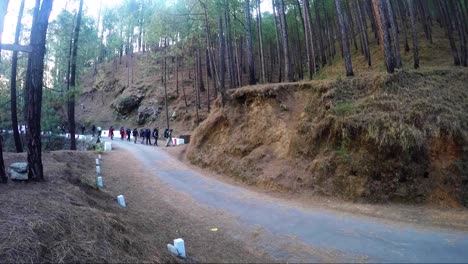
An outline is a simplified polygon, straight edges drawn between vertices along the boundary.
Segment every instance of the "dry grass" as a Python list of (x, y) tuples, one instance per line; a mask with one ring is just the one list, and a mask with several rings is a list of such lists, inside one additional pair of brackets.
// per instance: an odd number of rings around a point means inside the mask
[[(42, 183), (19, 183), (11, 182), (7, 185), (0, 185), (0, 263), (46, 262), (59, 263), (81, 262), (85, 263), (98, 262), (139, 262), (144, 261), (157, 262), (162, 260), (159, 256), (158, 250), (144, 240), (140, 238), (139, 230), (135, 229), (128, 218), (124, 217), (119, 213), (120, 210), (111, 196), (92, 187), (94, 183), (93, 168), (94, 155), (87, 153), (56, 152), (44, 154), (47, 181)], [(25, 159), (25, 155), (15, 154), (6, 154), (6, 164), (16, 161)]]

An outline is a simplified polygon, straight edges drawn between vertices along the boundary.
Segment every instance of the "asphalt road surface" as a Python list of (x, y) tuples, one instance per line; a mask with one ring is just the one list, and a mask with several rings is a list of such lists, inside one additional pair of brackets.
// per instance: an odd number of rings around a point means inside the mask
[[(401, 223), (392, 223), (374, 218), (342, 214), (324, 209), (310, 209), (294, 206), (275, 198), (236, 186), (225, 183), (192, 170), (184, 164), (160, 148), (121, 141), (118, 139), (113, 141), (113, 145), (117, 147), (116, 151), (122, 148), (133, 154), (151, 173), (172, 190), (189, 196), (198, 204), (233, 216), (239, 227), (249, 233), (261, 229), (263, 234), (255, 241), (256, 249), (262, 250), (280, 261), (301, 262), (411, 262), (453, 263), (468, 262), (468, 232), (438, 229)], [(241, 234), (237, 239), (246, 239)], [(231, 235), (236, 236), (235, 231)]]

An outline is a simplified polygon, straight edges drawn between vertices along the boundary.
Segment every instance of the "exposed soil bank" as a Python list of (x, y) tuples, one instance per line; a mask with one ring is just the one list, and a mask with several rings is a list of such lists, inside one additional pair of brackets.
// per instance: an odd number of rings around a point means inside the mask
[(222, 109), (219, 104), (194, 133), (192, 142), (187, 151), (187, 156), (191, 162), (269, 189), (282, 189), (341, 197), (345, 199), (378, 202), (428, 203), (440, 206), (459, 207), (468, 205), (468, 119), (468, 91), (466, 87), (468, 76), (466, 69), (434, 69), (424, 72), (402, 71), (393, 75), (377, 74), (339, 80), (246, 87), (230, 92), (226, 106)]

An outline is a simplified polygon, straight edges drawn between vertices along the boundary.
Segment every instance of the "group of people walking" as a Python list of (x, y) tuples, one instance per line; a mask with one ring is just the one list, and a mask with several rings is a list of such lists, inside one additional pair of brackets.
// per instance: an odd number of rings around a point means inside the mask
[[(141, 144), (151, 145), (158, 146), (159, 131), (156, 127), (152, 130), (147, 128), (138, 130), (137, 128), (133, 129), (121, 127), (119, 133), (120, 131), (120, 137), (122, 141), (126, 140), (131, 143), (131, 136), (133, 136), (133, 141), (136, 145), (138, 141), (138, 137), (141, 138)], [(172, 145), (172, 135), (173, 129), (165, 129), (164, 133), (164, 137), (166, 140), (166, 147)], [(114, 137), (114, 133), (115, 129), (112, 125), (109, 130), (109, 136), (113, 141)], [(152, 142), (152, 137), (154, 141), (154, 145)]]

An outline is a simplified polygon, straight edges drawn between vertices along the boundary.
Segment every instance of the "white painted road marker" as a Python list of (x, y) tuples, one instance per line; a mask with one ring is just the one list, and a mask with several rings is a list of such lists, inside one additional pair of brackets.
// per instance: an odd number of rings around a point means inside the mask
[(99, 174), (101, 173), (100, 166), (96, 166), (96, 173)]
[(103, 188), (103, 180), (101, 176), (100, 176), (98, 177), (97, 178), (97, 185), (99, 188)]
[(121, 207), (126, 207), (126, 204), (125, 199), (123, 195), (121, 195), (117, 196), (117, 198), (118, 202)]
[(96, 165), (100, 165), (100, 160), (98, 159), (96, 159)]

